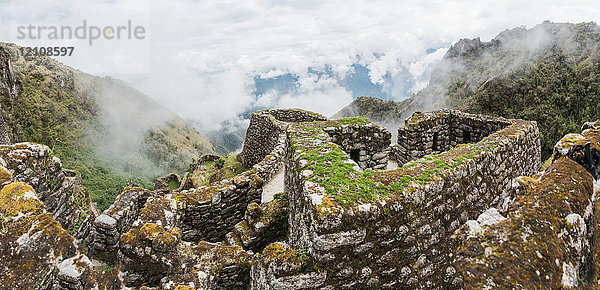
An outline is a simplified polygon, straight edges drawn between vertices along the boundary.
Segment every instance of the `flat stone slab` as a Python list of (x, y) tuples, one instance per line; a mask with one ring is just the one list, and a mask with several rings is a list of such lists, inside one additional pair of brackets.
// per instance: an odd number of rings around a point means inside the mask
[(273, 200), (275, 194), (284, 192), (284, 166), (282, 165), (280, 169), (266, 185), (264, 185), (263, 189), (261, 203), (265, 203)]

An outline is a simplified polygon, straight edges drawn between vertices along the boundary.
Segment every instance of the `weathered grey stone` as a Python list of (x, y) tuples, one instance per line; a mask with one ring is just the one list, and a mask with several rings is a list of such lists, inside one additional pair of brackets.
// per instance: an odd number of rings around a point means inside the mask
[(354, 230), (345, 232), (322, 235), (315, 238), (315, 247), (317, 250), (324, 251), (330, 250), (337, 247), (352, 245), (362, 243), (364, 240), (366, 233), (366, 229), (360, 230)]
[(85, 282), (82, 276), (85, 271), (89, 271), (89, 268), (93, 266), (90, 260), (87, 256), (83, 255), (79, 255), (74, 257), (69, 258), (59, 263), (57, 267), (59, 271), (57, 276), (58, 284), (65, 288), (78, 289), (84, 289)]
[(117, 221), (113, 218), (105, 214), (102, 214), (99, 216), (95, 218), (94, 223), (101, 227), (107, 228), (111, 228), (115, 226)]
[(478, 223), (483, 226), (488, 225), (492, 225), (506, 219), (506, 218), (501, 215), (496, 208), (489, 208), (478, 217), (477, 220)]
[[(377, 203), (356, 204), (344, 209), (336, 204), (325, 204), (325, 194), (317, 182), (303, 180), (301, 173), (311, 160), (295, 162), (294, 150), (288, 149), (286, 160), (286, 190), (290, 195), (290, 243), (293, 248), (305, 250), (322, 264), (334, 267), (340, 264), (362, 266), (354, 269), (358, 274), (365, 266), (372, 270), (373, 277), (365, 278), (363, 284), (376, 276), (380, 286), (399, 283), (398, 287), (409, 287), (414, 284), (433, 288), (451, 284), (455, 279), (447, 271), (454, 250), (450, 249), (448, 241), (454, 230), (469, 219), (475, 219), (486, 209), (497, 206), (510, 196), (511, 178), (524, 174), (532, 174), (540, 167), (540, 150), (537, 128), (534, 123), (524, 121), (482, 117), (453, 111), (440, 111), (432, 114), (403, 131), (405, 136), (399, 135), (399, 142), (405, 142), (400, 146), (386, 146), (374, 151), (368, 146), (357, 154), (370, 154), (371, 159), (358, 164), (363, 168), (379, 168), (376, 160), (386, 160), (390, 158), (375, 159), (397, 148), (403, 148), (406, 153), (401, 155), (398, 149), (392, 155), (402, 163), (430, 152), (431, 148), (414, 148), (428, 142), (414, 142), (422, 138), (427, 139), (441, 151), (448, 150), (452, 143), (463, 138), (464, 130), (471, 130), (470, 142), (483, 141), (472, 146), (464, 146), (466, 154), (473, 152), (479, 154), (479, 158), (466, 158), (462, 163), (434, 176), (424, 186), (412, 181), (403, 192), (407, 197), (406, 202), (417, 210), (404, 212), (405, 204), (384, 198)], [(349, 142), (339, 136), (345, 132), (350, 135), (352, 130), (327, 127), (328, 133), (339, 132), (332, 140), (352, 156), (355, 146), (365, 146), (367, 142)], [(382, 274), (392, 267), (391, 263), (399, 263), (419, 269), (399, 282), (397, 276)], [(343, 288), (357, 286), (359, 281), (350, 281), (337, 275), (327, 276), (326, 285)], [(482, 216), (482, 223), (499, 221), (502, 217), (492, 210)], [(527, 139), (510, 138), (505, 131), (513, 135), (532, 136)], [(293, 144), (312, 144), (309, 137)], [(457, 131), (450, 128), (462, 122), (463, 126)], [(415, 265), (417, 257), (422, 254), (424, 260)], [(358, 232), (364, 229), (377, 229), (365, 231), (364, 237)], [(477, 221), (472, 220), (473, 226), (482, 227)], [(388, 225), (393, 225), (396, 230), (390, 231)], [(429, 135), (424, 137), (421, 130), (425, 130)], [(421, 161), (435, 163), (430, 158)], [(374, 245), (373, 240), (378, 241), (376, 252)], [(351, 254), (346, 251), (347, 247), (352, 247)], [(374, 137), (370, 142), (379, 142)], [(480, 231), (472, 233), (478, 235)]]
[[(591, 254), (592, 237), (599, 226), (592, 230), (588, 229), (592, 210), (587, 204), (594, 194), (592, 177), (585, 168), (570, 159), (562, 157), (535, 178), (516, 178), (515, 183), (525, 183), (524, 187), (515, 194), (515, 203), (510, 206), (503, 217), (494, 209), (488, 209), (475, 221), (470, 221), (455, 233), (455, 242), (460, 246), (452, 266), (458, 271), (455, 279), (458, 287), (470, 288), (476, 285), (481, 286), (499, 287), (518, 284), (525, 288), (539, 287), (554, 288), (578, 286), (580, 281), (588, 281), (598, 273), (590, 259), (595, 260)], [(474, 228), (486, 234), (473, 234)], [(564, 245), (560, 247), (549, 248), (545, 245)], [(600, 213), (600, 208), (596, 206), (593, 212)], [(514, 191), (522, 186), (511, 186)], [(535, 263), (536, 267), (529, 267), (530, 263)], [(588, 216), (587, 222), (583, 216)], [(510, 256), (504, 255), (511, 252)]]
[(483, 234), (483, 229), (479, 223), (477, 221), (473, 220), (470, 220), (466, 222), (467, 227), (468, 225), (469, 231), (469, 235), (474, 237), (480, 235), (482, 232)]
[(378, 152), (380, 153), (373, 154), (372, 159), (374, 160), (378, 160), (382, 159), (386, 157), (388, 157), (389, 153), (388, 151), (384, 151), (382, 152)]

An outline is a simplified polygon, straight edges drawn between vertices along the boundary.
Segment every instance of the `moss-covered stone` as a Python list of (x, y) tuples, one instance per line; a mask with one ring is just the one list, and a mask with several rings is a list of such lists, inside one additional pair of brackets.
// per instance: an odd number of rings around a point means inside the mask
[(286, 263), (300, 263), (297, 252), (293, 249), (287, 245), (277, 242), (269, 244), (261, 253), (266, 260), (267, 261), (271, 262)]
[[(521, 287), (526, 288), (538, 287), (559, 288), (563, 286), (573, 287), (582, 282), (590, 282), (586, 276), (590, 274), (584, 265), (590, 251), (586, 231), (578, 232), (581, 225), (585, 230), (585, 223), (581, 217), (589, 218), (585, 213), (593, 193), (592, 178), (586, 170), (575, 162), (567, 158), (561, 158), (547, 169), (540, 179), (522, 178), (518, 180), (520, 193), (508, 213), (507, 219), (491, 225), (483, 226), (482, 232), (477, 235), (470, 234), (467, 226), (457, 234), (462, 243), (454, 267), (460, 275), (459, 281), (467, 288), (497, 287), (504, 288)], [(572, 217), (580, 217), (580, 222)], [(571, 268), (575, 270), (573, 278)]]
[(261, 204), (253, 203), (248, 205), (245, 215), (245, 219), (234, 226), (233, 230), (226, 235), (227, 242), (231, 245), (238, 245), (246, 250), (250, 250), (254, 252), (260, 252), (269, 244), (276, 241), (282, 241), (286, 239), (288, 228), (288, 202), (286, 193), (275, 194), (273, 201)]
[(169, 271), (164, 273), (166, 276), (161, 282), (161, 289), (174, 289), (179, 286), (187, 287), (191, 287), (195, 289), (239, 289), (246, 288), (249, 283), (250, 266), (254, 258), (251, 254), (243, 251), (240, 247), (234, 246), (226, 246), (203, 242), (193, 245), (185, 245), (181, 244), (179, 250), (178, 264)]
[(12, 180), (12, 174), (4, 167), (0, 167), (0, 185), (5, 185), (11, 182)]
[(29, 185), (23, 182), (15, 182), (4, 186), (0, 192), (0, 213), (7, 217), (12, 217), (17, 215), (20, 213), (27, 213), (42, 212), (44, 209), (44, 205), (37, 197), (33, 188)]
[[(511, 179), (524, 174), (531, 175), (539, 170), (540, 152), (537, 128), (533, 122), (476, 116), (455, 112), (438, 111), (430, 114), (420, 113), (412, 126), (418, 126), (420, 122), (431, 122), (431, 135), (444, 118), (454, 116), (455, 127), (446, 128), (455, 134), (457, 146), (439, 154), (425, 154), (395, 170), (375, 171), (363, 170), (353, 162), (351, 155), (335, 142), (336, 125), (350, 133), (355, 128), (374, 126), (369, 124), (348, 126), (337, 124), (333, 121), (291, 124), (288, 128), (288, 159), (286, 163), (286, 189), (290, 197), (290, 231), (288, 241), (294, 249), (314, 259), (317, 270), (311, 267), (291, 273), (265, 263), (257, 266), (257, 283), (266, 287), (274, 287), (283, 281), (298, 281), (308, 279), (321, 287), (325, 285), (342, 288), (430, 288), (451, 286), (445, 272), (456, 250), (449, 238), (453, 230), (491, 205), (500, 206), (512, 197)], [(415, 132), (410, 136), (415, 144), (433, 142)], [(471, 136), (461, 134), (473, 128)]]
[(148, 246), (151, 246), (158, 250), (172, 250), (176, 243), (180, 241), (181, 235), (181, 230), (176, 227), (170, 230), (166, 230), (160, 225), (153, 223), (144, 223), (143, 225), (134, 227), (129, 231), (121, 236), (120, 240), (121, 244), (121, 247), (143, 249)]
[(50, 277), (55, 266), (62, 259), (73, 256), (77, 253), (77, 248), (74, 242), (74, 238), (66, 231), (61, 226), (49, 213), (41, 213), (29, 212), (19, 217), (5, 219), (0, 216), (2, 224), (0, 231), (0, 258), (2, 269), (0, 276), (0, 285), (9, 289), (15, 289), (19, 288), (30, 289), (44, 285), (50, 285), (51, 280), (45, 279)]

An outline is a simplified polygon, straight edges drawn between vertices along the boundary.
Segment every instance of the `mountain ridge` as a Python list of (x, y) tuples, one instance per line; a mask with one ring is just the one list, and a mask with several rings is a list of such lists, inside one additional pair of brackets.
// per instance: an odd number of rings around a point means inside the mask
[[(538, 121), (540, 129), (543, 159), (550, 157), (554, 143), (567, 133), (577, 131), (584, 122), (600, 118), (600, 27), (592, 22), (575, 24), (567, 23), (552, 23), (547, 21), (529, 29), (522, 27), (507, 29), (488, 42), (482, 42), (479, 38), (459, 40), (453, 45), (432, 72), (429, 84), (422, 90), (395, 106), (393, 114), (397, 116), (400, 124), (416, 111), (428, 111), (443, 108), (450, 108), (472, 113)], [(350, 114), (351, 110), (340, 111), (336, 117), (348, 117), (360, 115), (376, 120), (378, 114), (391, 115), (384, 107), (381, 111), (358, 110)], [(354, 101), (350, 106), (358, 106)]]
[(48, 57), (22, 56), (17, 45), (0, 43), (0, 52), (4, 60), (0, 88), (3, 88), (0, 100), (10, 139), (13, 143), (25, 141), (46, 144), (62, 159), (65, 165), (82, 173), (84, 184), (90, 189), (92, 198), (103, 208), (109, 205), (126, 184), (150, 187), (154, 178), (168, 172), (184, 172), (193, 160), (203, 153), (213, 153), (214, 149), (211, 143), (180, 117), (124, 82), (108, 77), (96, 77), (64, 65)]

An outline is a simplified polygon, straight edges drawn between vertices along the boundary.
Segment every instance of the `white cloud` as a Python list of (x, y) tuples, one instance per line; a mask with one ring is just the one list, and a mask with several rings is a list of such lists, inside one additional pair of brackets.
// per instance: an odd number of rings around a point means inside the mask
[[(308, 67), (321, 68), (329, 65), (336, 76), (341, 78), (351, 71), (350, 65), (360, 56), (360, 63), (369, 68), (371, 81), (382, 84), (392, 96), (400, 99), (405, 97), (405, 72), (411, 73), (414, 82), (408, 90), (414, 92), (427, 84), (429, 73), (449, 45), (461, 38), (480, 37), (487, 41), (503, 30), (523, 25), (531, 27), (545, 20), (560, 22), (599, 21), (600, 7), (591, 1), (499, 1), (485, 0), (425, 1), (421, 0), (399, 1), (369, 1), (349, 0), (322, 1), (268, 0), (228, 1), (116, 0), (110, 1), (15, 0), (0, 2), (0, 24), (11, 23), (11, 31), (0, 30), (0, 41), (14, 41), (14, 26), (29, 23), (39, 24), (52, 23), (76, 24), (85, 19), (107, 25), (118, 24), (131, 17), (146, 26), (149, 34), (148, 42), (99, 42), (91, 48), (76, 43), (82, 53), (59, 59), (64, 63), (88, 72), (107, 73), (126, 80), (147, 94), (186, 118), (197, 120), (207, 126), (233, 117), (256, 102), (252, 93), (252, 76), (272, 77), (289, 72), (300, 76), (298, 92), (277, 96), (265, 96), (257, 103), (273, 103), (277, 106), (303, 107), (326, 113), (333, 112), (351, 100), (349, 92), (331, 79), (316, 80), (307, 71)], [(435, 53), (427, 54), (426, 49), (438, 49)], [(36, 43), (18, 42), (24, 45)]]
[(254, 99), (250, 94), (252, 87), (252, 77), (239, 67), (233, 66), (225, 70), (207, 73), (184, 65), (185, 57), (179, 61), (171, 62), (156, 62), (153, 66), (161, 68), (154, 71), (152, 78), (143, 78), (136, 83), (140, 87), (144, 88), (150, 95), (159, 98), (163, 105), (175, 112), (202, 125), (205, 130), (219, 129), (219, 123), (229, 120), (235, 120), (238, 115), (249, 108)]
[(419, 91), (425, 87), (428, 83), (430, 74), (433, 69), (440, 59), (441, 60), (449, 48), (448, 46), (444, 48), (440, 48), (429, 54), (408, 65), (408, 72), (415, 77), (416, 81), (412, 88), (410, 90), (411, 93), (415, 93)]
[(258, 98), (257, 105), (275, 108), (288, 108), (292, 107), (305, 109), (320, 113), (326, 116), (331, 116), (341, 108), (348, 104), (353, 100), (351, 92), (340, 86), (335, 78), (325, 76), (319, 77), (314, 74), (308, 74), (303, 76), (299, 80), (299, 86), (297, 91), (292, 93), (287, 93), (279, 95), (274, 91), (267, 92)]

